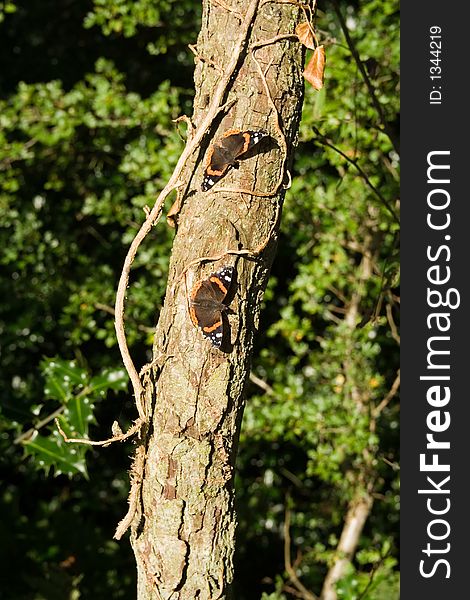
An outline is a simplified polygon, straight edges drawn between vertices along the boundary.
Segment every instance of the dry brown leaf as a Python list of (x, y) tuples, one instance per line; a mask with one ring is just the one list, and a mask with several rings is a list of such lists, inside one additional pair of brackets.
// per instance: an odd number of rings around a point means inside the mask
[(325, 64), (326, 60), (324, 46), (318, 46), (315, 50), (303, 73), (304, 78), (311, 84), (314, 89), (319, 90), (323, 87)]
[(315, 41), (313, 31), (311, 27), (308, 22), (304, 22), (297, 25), (295, 32), (298, 37), (300, 42), (308, 48), (314, 50), (315, 48)]
[(177, 198), (170, 208), (168, 212), (166, 217), (167, 223), (171, 228), (176, 228), (177, 222), (177, 218), (180, 212), (182, 206), (182, 202), (179, 196)]

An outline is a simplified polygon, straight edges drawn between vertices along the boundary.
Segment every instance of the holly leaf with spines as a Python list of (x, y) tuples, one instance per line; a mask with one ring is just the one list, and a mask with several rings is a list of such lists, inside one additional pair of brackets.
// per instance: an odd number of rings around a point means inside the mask
[[(43, 360), (41, 367), (45, 378), (44, 394), (46, 400), (56, 400), (63, 406), (63, 412), (57, 416), (61, 427), (68, 438), (88, 438), (90, 423), (95, 422), (94, 411), (96, 402), (105, 397), (109, 391), (119, 392), (126, 389), (128, 381), (126, 372), (122, 369), (106, 368), (93, 377), (83, 368), (78, 366), (75, 362), (55, 358)], [(77, 443), (66, 443), (55, 426), (51, 423), (39, 433), (37, 432), (29, 439), (23, 442), (27, 454), (33, 456), (39, 467), (49, 473), (53, 466), (55, 475), (64, 474), (70, 476), (79, 473), (88, 478), (86, 463), (86, 453), (90, 446)], [(45, 435), (42, 431), (48, 431), (50, 435)]]
[(78, 367), (74, 361), (66, 361), (58, 359), (47, 360), (47, 359), (43, 361), (41, 366), (46, 379), (44, 391), (46, 397), (64, 403), (68, 402), (73, 389), (83, 385), (87, 378), (85, 370)]
[[(53, 466), (55, 476), (64, 474), (70, 477), (75, 474), (80, 473), (86, 478), (88, 477), (85, 458), (85, 454), (89, 446), (66, 443), (58, 431), (54, 431), (48, 436), (39, 434), (24, 443), (25, 447), (26, 453), (34, 457), (36, 464), (48, 474)], [(67, 434), (68, 427), (64, 418), (60, 418), (61, 426)]]

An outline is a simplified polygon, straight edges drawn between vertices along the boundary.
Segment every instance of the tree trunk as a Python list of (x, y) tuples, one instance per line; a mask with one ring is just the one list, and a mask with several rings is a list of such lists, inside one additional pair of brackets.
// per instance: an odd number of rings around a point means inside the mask
[[(243, 50), (220, 104), (229, 103), (218, 115), (185, 169), (182, 207), (172, 252), (166, 298), (157, 327), (154, 351), (154, 369), (145, 384), (152, 417), (138, 450), (145, 463), (141, 496), (132, 525), (131, 541), (138, 563), (138, 600), (163, 599), (227, 599), (233, 577), (233, 557), (236, 520), (233, 507), (233, 470), (243, 409), (243, 394), (249, 372), (253, 338), (257, 331), (260, 305), (275, 251), (277, 230), (284, 193), (285, 173), (297, 134), (303, 95), (302, 69), (303, 50), (293, 35), (300, 17), (298, 5), (279, 2), (205, 0), (198, 44), (195, 76), (196, 94), (192, 121), (196, 129), (210, 110), (213, 93), (239, 46)], [(190, 321), (188, 296), (194, 284), (227, 265), (235, 267), (236, 275), (228, 316), (230, 342), (224, 352), (215, 348)], [(267, 131), (271, 137), (258, 145), (209, 192), (201, 192), (202, 177), (209, 144), (231, 128)], [(252, 20), (244, 43), (240, 43), (247, 20)], [(253, 57), (253, 44), (271, 40), (271, 44), (258, 46)], [(256, 252), (236, 254), (227, 251), (252, 249)], [(235, 190), (256, 191), (259, 196)], [(276, 35), (288, 38), (272, 40)]]

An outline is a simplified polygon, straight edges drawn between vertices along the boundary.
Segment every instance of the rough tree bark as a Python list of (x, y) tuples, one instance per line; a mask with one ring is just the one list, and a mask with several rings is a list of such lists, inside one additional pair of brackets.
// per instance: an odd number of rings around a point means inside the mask
[[(166, 297), (156, 330), (153, 366), (144, 379), (150, 422), (137, 448), (137, 464), (144, 464), (143, 481), (131, 529), (131, 540), (138, 566), (138, 600), (169, 599), (213, 600), (228, 597), (233, 576), (233, 557), (236, 520), (233, 507), (233, 470), (243, 409), (243, 394), (249, 372), (253, 338), (257, 331), (260, 305), (275, 251), (277, 230), (291, 156), (297, 134), (303, 96), (303, 49), (293, 34), (299, 21), (305, 19), (298, 3), (285, 0), (211, 0), (203, 0), (202, 29), (198, 38), (195, 76), (196, 92), (192, 122), (196, 130), (207, 114), (215, 88), (236, 50), (251, 10), (253, 14), (239, 60), (222, 99), (225, 109), (220, 110), (195, 154), (187, 162), (182, 179), (183, 202), (173, 246)], [(187, 297), (194, 283), (226, 265), (236, 266), (236, 279), (230, 314), (230, 346), (225, 353), (214, 348), (190, 322)], [(205, 159), (210, 142), (229, 128), (266, 130), (270, 135), (211, 191), (200, 192)], [(252, 249), (254, 253), (236, 254), (227, 251)]]

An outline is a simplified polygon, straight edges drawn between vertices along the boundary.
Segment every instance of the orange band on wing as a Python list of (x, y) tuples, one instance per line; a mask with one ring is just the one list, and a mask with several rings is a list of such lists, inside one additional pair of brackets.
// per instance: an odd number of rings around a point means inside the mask
[(206, 158), (206, 164), (207, 166), (210, 165), (214, 151), (214, 146), (212, 145), (209, 149)]
[(195, 312), (194, 307), (190, 307), (189, 313), (190, 311), (190, 316), (191, 320), (195, 326), (199, 326), (199, 325)]
[(243, 135), (245, 142), (243, 148), (240, 153), (240, 155), (245, 153), (249, 149), (250, 141), (250, 134), (248, 133), (244, 133)]
[(207, 165), (205, 172), (206, 175), (212, 175), (210, 176), (220, 177), (228, 170), (229, 164), (226, 164), (222, 170), (215, 170), (210, 167), (210, 165)]
[(222, 137), (224, 137), (222, 138), (228, 137), (231, 135), (241, 133), (241, 130), (237, 129), (230, 129), (226, 131), (225, 131)]
[(203, 332), (208, 333), (210, 333), (221, 327), (222, 323), (222, 321), (219, 321), (212, 326), (204, 327), (202, 328)]
[(202, 284), (202, 281), (199, 281), (193, 286), (190, 297), (192, 301), (194, 299)]
[(217, 285), (221, 290), (224, 294), (227, 294), (227, 288), (223, 285), (222, 281), (217, 277), (213, 276), (209, 278), (209, 280)]

